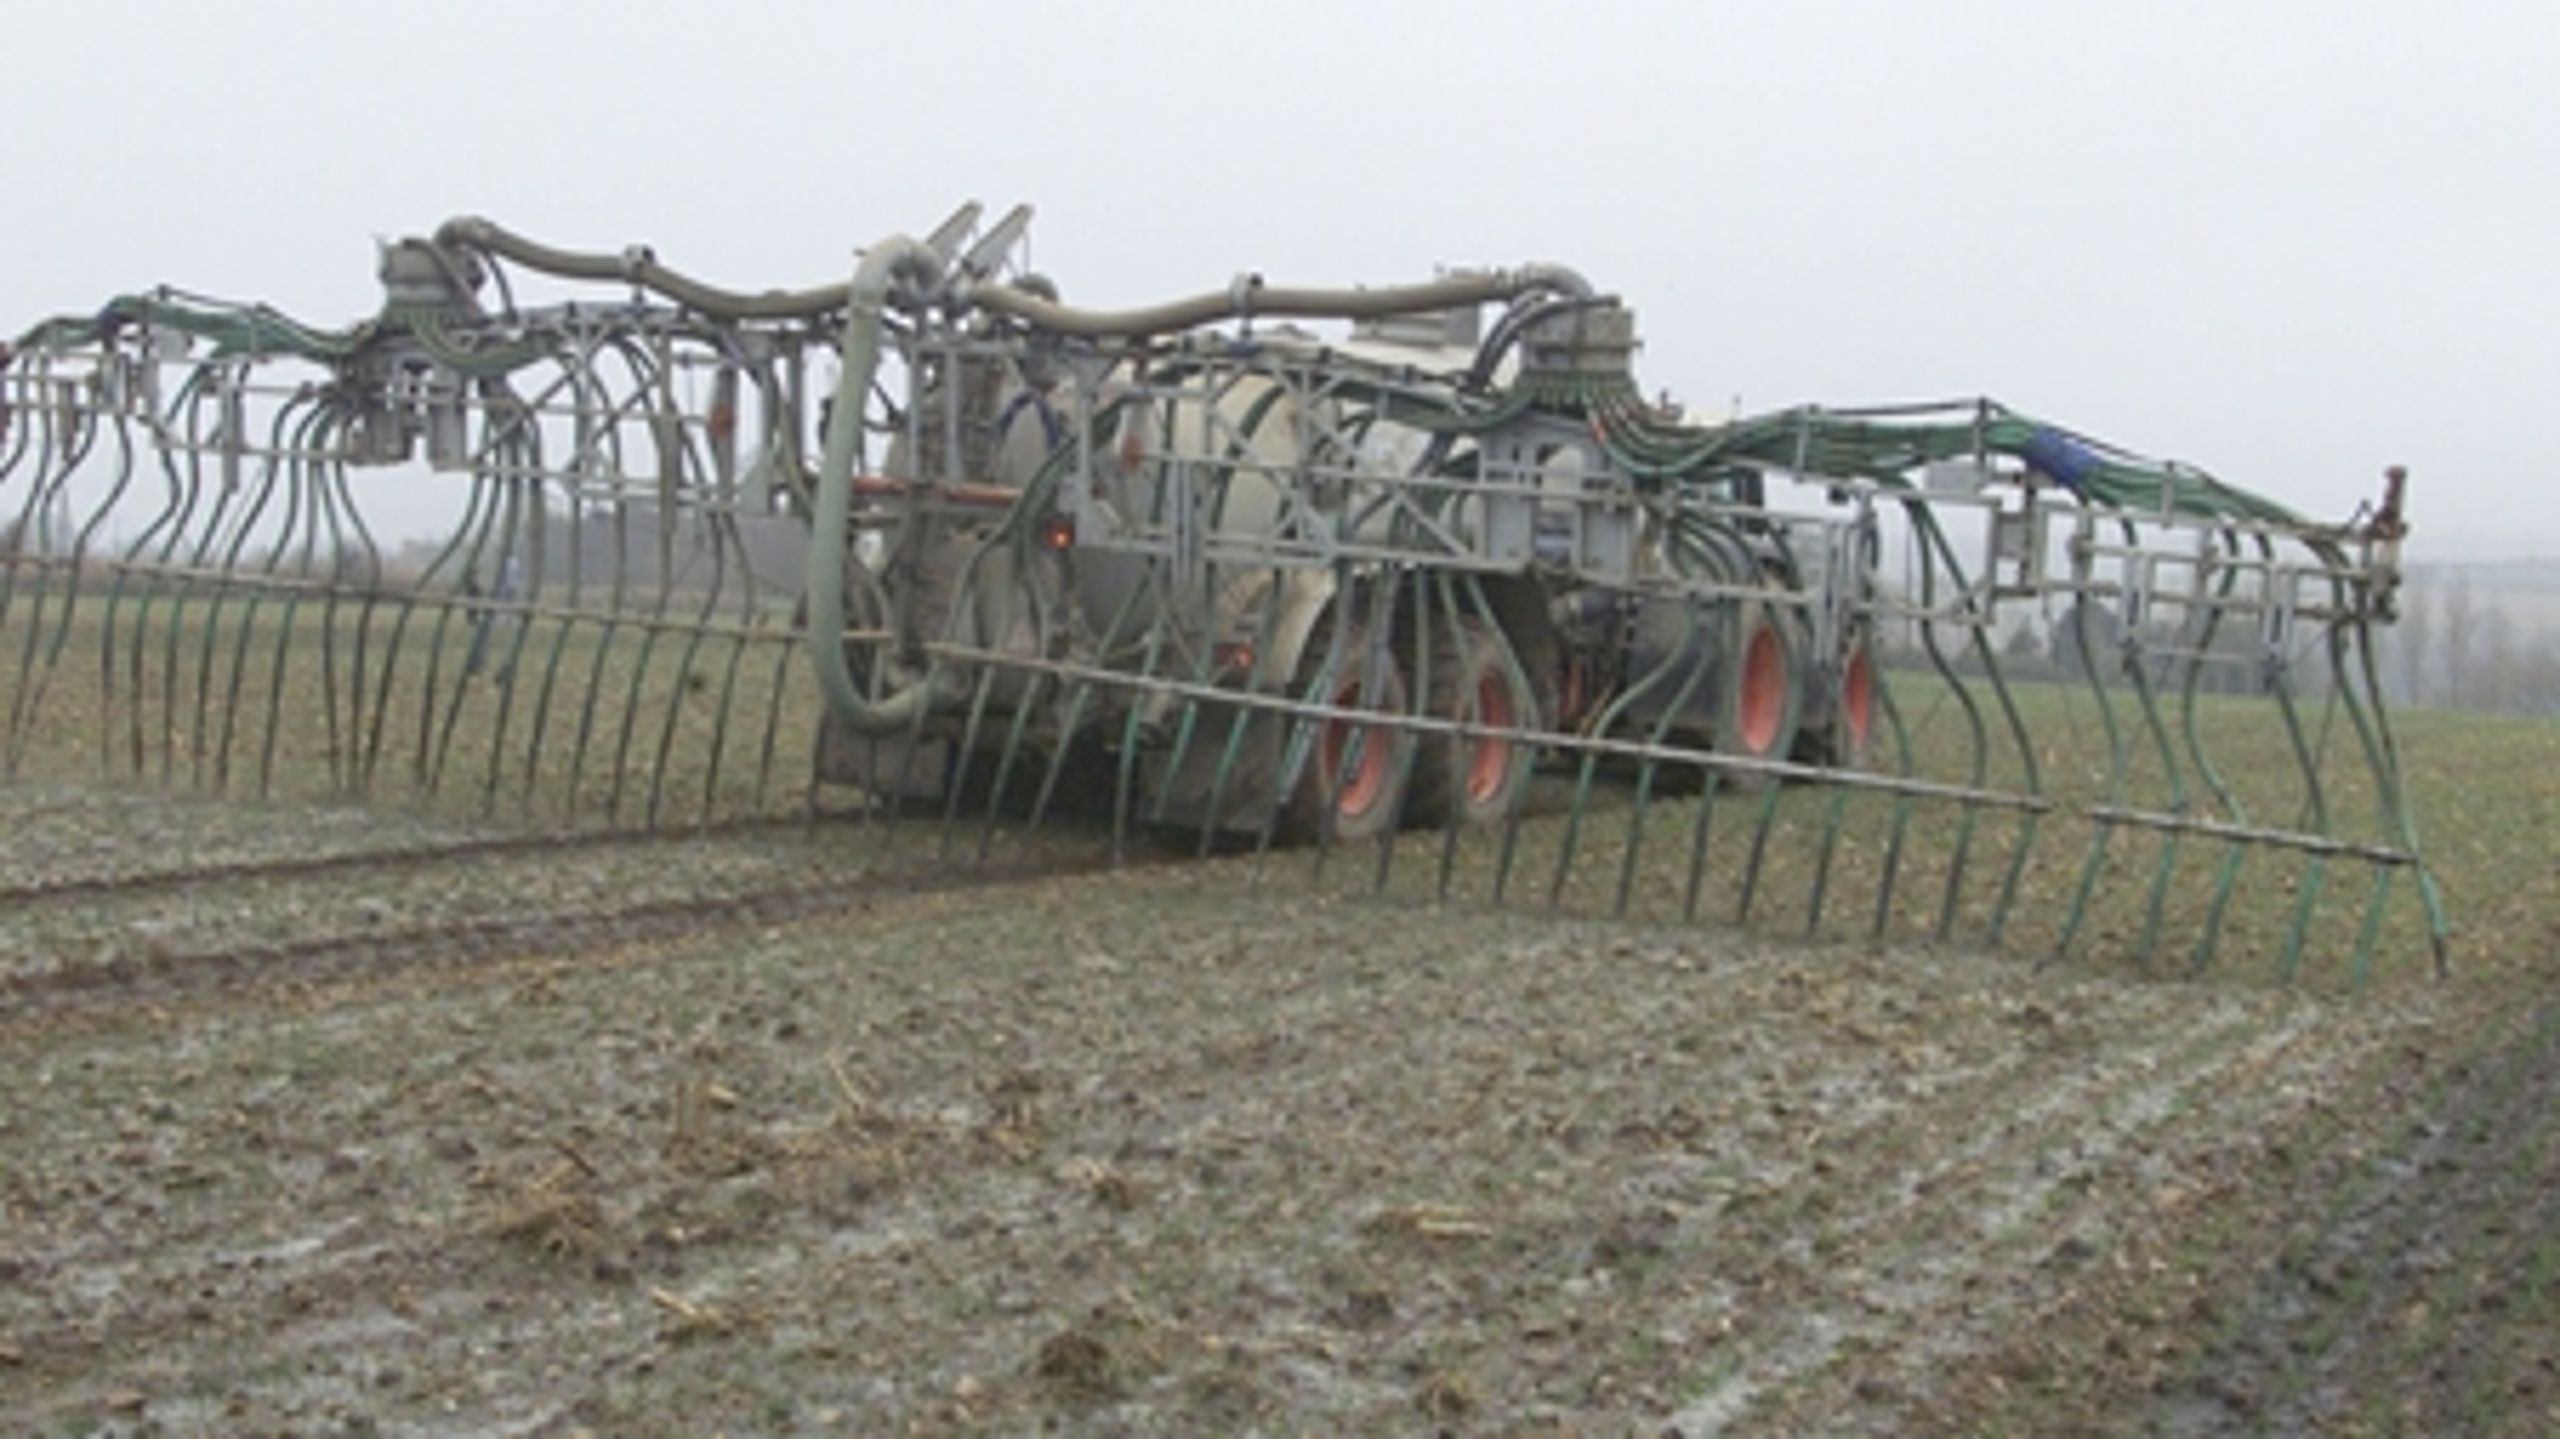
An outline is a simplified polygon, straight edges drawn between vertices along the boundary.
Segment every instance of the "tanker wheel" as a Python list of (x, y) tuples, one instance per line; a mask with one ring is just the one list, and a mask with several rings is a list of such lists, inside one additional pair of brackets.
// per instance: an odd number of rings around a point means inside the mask
[[(1326, 717), (1317, 721), (1309, 753), (1288, 809), (1289, 831), (1305, 839), (1328, 833), (1336, 840), (1357, 841), (1389, 833), (1399, 821), (1414, 742), (1411, 730), (1364, 723), (1352, 718)], [(1371, 674), (1368, 635), (1356, 630), (1345, 637), (1335, 674), (1322, 701), (1333, 707), (1403, 714), (1408, 710), (1403, 671), (1389, 654)], [(1320, 633), (1309, 645), (1306, 678), (1297, 693), (1307, 693), (1331, 646)]]
[(1862, 629), (1848, 641), (1848, 653), (1841, 658), (1841, 698), (1820, 735), (1820, 763), (1847, 771), (1862, 771), (1876, 755), (1876, 650)]
[[(1479, 735), (1459, 736), (1432, 735), (1424, 741), (1413, 770), (1412, 805), (1417, 825), (1498, 825), (1513, 816), (1525, 800), (1536, 760), (1535, 747), (1527, 742)], [(1428, 714), (1436, 718), (1507, 729), (1537, 727), (1538, 708), (1498, 627), (1471, 615), (1458, 621), (1453, 644), (1443, 645), (1431, 655)]]
[[(1788, 760), (1794, 751), (1801, 723), (1802, 701), (1799, 656), (1803, 650), (1782, 616), (1767, 605), (1745, 600), (1738, 609), (1734, 658), (1721, 698), (1720, 723), (1714, 746), (1718, 753), (1755, 760)], [(1775, 776), (1756, 770), (1724, 770), (1726, 788), (1755, 793), (1775, 782)]]
[(1876, 646), (1862, 626), (1842, 646), (1837, 676), (1805, 696), (1805, 718), (1795, 740), (1795, 757), (1808, 765), (1859, 772), (1871, 763), (1876, 752), (1876, 726), (1883, 717), (1876, 678)]

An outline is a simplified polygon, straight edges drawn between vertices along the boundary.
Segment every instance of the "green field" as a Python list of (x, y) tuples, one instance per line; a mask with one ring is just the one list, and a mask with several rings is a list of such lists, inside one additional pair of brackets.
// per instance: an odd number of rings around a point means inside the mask
[[(2101, 805), (2399, 850), (2376, 793), (2361, 715), (2312, 695), (2295, 701), (2292, 719), (2268, 696), (2159, 694), (2155, 732), (2128, 684), (2014, 682), (2015, 726), (1979, 676), (1960, 692), (1924, 669), (1892, 672), (1894, 726), (1861, 776), (2037, 798), (2041, 812), (1926, 793), (1792, 783), (1763, 794), (1726, 789), (1705, 798), (1696, 769), (1609, 759), (1590, 768), (1568, 747), (1549, 755), (1525, 820), (1508, 830), (1409, 833), (1391, 847), (1276, 855), (1265, 869), (1311, 874), (1321, 887), (1661, 923), (1745, 924), (1771, 933), (1848, 941), (1941, 942), (2161, 975), (2211, 971), (2346, 987), (2433, 968), (2429, 923), (2414, 870), (2361, 857), (2092, 821)], [(613, 614), (540, 603), (521, 621), (447, 599), (88, 585), (75, 599), (22, 581), (0, 625), (0, 672), (8, 675), (6, 771), (25, 778), (143, 780), (188, 792), (268, 801), (353, 802), (463, 820), (570, 829), (688, 826), (863, 805), (859, 792), (812, 785), (820, 707), (794, 632), (778, 616), (734, 613), (677, 595), (659, 613)], [(2439, 716), (2419, 713), (2396, 734), (2418, 829), (2434, 858), (2432, 813), (2453, 794), (2469, 832), (2528, 847), (2542, 817), (2510, 793), (2475, 798), (2460, 786), (2477, 768)], [(1014, 831), (1048, 766), (1035, 742), (1019, 751), (1004, 812), (990, 817), (974, 792), (953, 814), (955, 853)], [(1197, 834), (1153, 826), (1142, 794), (1119, 841), (1147, 858), (1197, 851)], [(994, 709), (977, 731), (992, 755), (1011, 731)], [(1211, 713), (1191, 742), (1212, 749), (1226, 732)]]

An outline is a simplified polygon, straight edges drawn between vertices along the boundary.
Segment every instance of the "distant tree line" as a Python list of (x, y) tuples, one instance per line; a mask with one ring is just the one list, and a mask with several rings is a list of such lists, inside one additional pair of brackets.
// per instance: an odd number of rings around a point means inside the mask
[[(2535, 605), (2540, 568), (2526, 567), (2526, 587), (2487, 593), (2461, 568), (2430, 577), (2439, 582), (2404, 589), (2398, 622), (2375, 628), (2376, 673), (2387, 697), (2397, 704), (2560, 717), (2560, 567), (2554, 567), (2552, 603)], [(2110, 684), (2123, 681), (2126, 627), (2119, 616), (2099, 602), (2064, 607), (2047, 618), (2010, 624), (1989, 639), (2004, 675), (2017, 680), (2079, 679), (2095, 671)], [(2145, 625), (2130, 648), (2163, 693), (2184, 688), (2190, 655), (2203, 647), (2209, 656), (2196, 675), (2197, 689), (2207, 693), (2263, 693), (2272, 678), (2254, 615), (2226, 617), (2206, 647), (2176, 625)], [(2332, 681), (2327, 646), (2307, 627), (2289, 648), (2285, 677), (2299, 695), (2324, 695)], [(1948, 624), (1939, 631), (1940, 648), (1959, 673), (1980, 674), (1986, 666), (1962, 628)], [(1925, 669), (1931, 664), (1915, 632), (1888, 636), (1883, 647), (1888, 663)]]
[(2384, 639), (2391, 688), (2404, 703), (2519, 714), (2560, 715), (2560, 624), (2547, 616), (2537, 623), (2520, 617), (2502, 595), (2481, 596), (2468, 569), (2456, 568), (2445, 587), (2410, 588), (2404, 595), (2401, 618)]

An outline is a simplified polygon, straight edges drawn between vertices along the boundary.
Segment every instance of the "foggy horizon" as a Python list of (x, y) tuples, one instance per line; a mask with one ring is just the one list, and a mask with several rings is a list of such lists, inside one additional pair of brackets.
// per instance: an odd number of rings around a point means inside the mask
[(607, 19), (470, 2), (423, 13), (273, 2), (205, 9), (117, 3), (17, 15), (19, 51), (46, 59), (9, 98), (26, 209), (0, 242), (0, 333), (160, 283), (273, 305), (312, 324), (347, 325), (379, 308), (373, 245), (469, 212), (577, 249), (649, 243), (666, 263), (736, 289), (830, 283), (878, 236), (929, 227), (964, 199), (1036, 205), (1032, 260), (1076, 302), (1107, 306), (1220, 287), (1244, 270), (1284, 283), (1393, 283), (1454, 265), (1569, 262), (1635, 309), (1646, 392), (1670, 391), (1698, 416), (1983, 395), (2140, 452), (2191, 463), (2323, 521), (2377, 498), (2385, 465), (2411, 468), (2412, 563), (2560, 556), (2560, 510), (2530, 497), (2536, 454), (2523, 421), (2560, 384), (2560, 291), (2536, 283), (2560, 207), (2560, 114), (2538, 92), (2560, 65), (2560, 14), (2487, 5), (2427, 13), (2271, 6), (1577, 7), (1567, 25), (1528, 7), (1478, 6), (1462, 26), (1425, 7), (1302, 5), (1284, 26), (1245, 10), (1100, 4), (1070, 16), (963, 3), (922, 11), (771, 4), (626, 7)]

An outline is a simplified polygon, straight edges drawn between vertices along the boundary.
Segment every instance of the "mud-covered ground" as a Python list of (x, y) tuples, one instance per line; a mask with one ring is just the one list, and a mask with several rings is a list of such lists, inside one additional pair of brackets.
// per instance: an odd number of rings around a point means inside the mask
[(2547, 1432), (2560, 1421), (2560, 783), (2548, 730), (2503, 728), (2457, 765), (2411, 740), (2413, 763), (2494, 767), (2494, 824), (2440, 808), (2430, 833), (2457, 901), (2463, 941), (2453, 980), (2391, 970), (2356, 994), (2219, 972), (2196, 982), (2011, 956), (1547, 917), (1247, 882), (1248, 860), (1111, 868), (1068, 842), (962, 869), (937, 854), (929, 830), (764, 826), (686, 839), (534, 845), (452, 824), (371, 812), (248, 806), (52, 786), (0, 788), (0, 1425), (14, 1432)]

